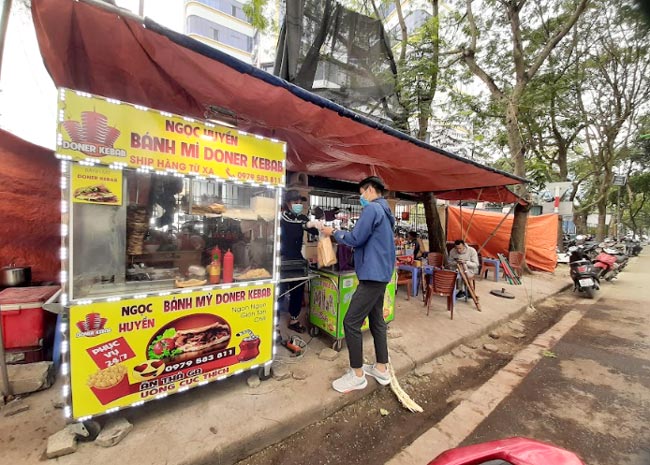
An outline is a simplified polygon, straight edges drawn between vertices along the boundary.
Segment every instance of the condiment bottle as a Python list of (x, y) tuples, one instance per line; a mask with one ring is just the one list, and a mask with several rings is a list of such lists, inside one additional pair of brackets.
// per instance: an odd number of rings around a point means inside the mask
[(229, 248), (224, 256), (223, 261), (223, 283), (230, 283), (233, 281), (234, 261), (234, 256)]
[(209, 284), (219, 284), (220, 282), (221, 266), (218, 254), (214, 254), (213, 259), (209, 266)]
[(217, 246), (216, 246), (212, 248), (210, 252), (213, 257), (216, 255), (218, 258), (218, 260), (221, 264), (222, 258), (222, 253), (221, 249)]

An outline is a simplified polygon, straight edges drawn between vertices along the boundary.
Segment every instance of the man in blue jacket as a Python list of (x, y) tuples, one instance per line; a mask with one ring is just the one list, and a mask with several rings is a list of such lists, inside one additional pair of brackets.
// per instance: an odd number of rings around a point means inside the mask
[[(386, 326), (383, 315), (383, 305), (386, 286), (392, 278), (395, 266), (395, 251), (393, 231), (395, 220), (383, 195), (385, 190), (383, 181), (375, 175), (359, 182), (360, 200), (363, 210), (352, 232), (339, 231), (328, 228), (323, 228), (323, 233), (334, 236), (337, 242), (354, 248), (354, 264), (359, 284), (351, 300), (348, 311), (344, 319), (345, 336), (350, 358), (350, 370), (344, 375), (333, 382), (332, 387), (342, 393), (365, 388), (367, 384), (366, 375), (374, 377), (381, 385), (390, 384), (390, 376), (387, 369), (388, 357)], [(376, 360), (375, 365), (364, 365), (361, 326), (367, 316), (374, 341)]]

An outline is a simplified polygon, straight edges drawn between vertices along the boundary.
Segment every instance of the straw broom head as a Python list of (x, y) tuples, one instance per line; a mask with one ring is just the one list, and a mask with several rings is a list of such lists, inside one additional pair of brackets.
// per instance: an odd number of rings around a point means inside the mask
[(392, 363), (388, 363), (388, 367), (391, 380), (390, 386), (397, 398), (403, 406), (412, 412), (416, 412), (420, 413), (423, 412), (422, 407), (417, 404), (402, 388), (399, 383), (394, 371)]

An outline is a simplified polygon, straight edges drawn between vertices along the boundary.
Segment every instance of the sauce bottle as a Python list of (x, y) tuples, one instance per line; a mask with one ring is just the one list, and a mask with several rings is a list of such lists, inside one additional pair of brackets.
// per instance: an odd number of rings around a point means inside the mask
[(223, 283), (230, 283), (233, 281), (234, 263), (234, 256), (229, 248), (224, 256), (223, 261)]
[(219, 284), (220, 282), (221, 266), (218, 254), (214, 254), (213, 259), (209, 266), (209, 284)]
[(222, 252), (220, 248), (217, 245), (210, 250), (210, 254), (213, 258), (216, 255), (218, 257), (218, 261), (221, 263), (222, 256)]

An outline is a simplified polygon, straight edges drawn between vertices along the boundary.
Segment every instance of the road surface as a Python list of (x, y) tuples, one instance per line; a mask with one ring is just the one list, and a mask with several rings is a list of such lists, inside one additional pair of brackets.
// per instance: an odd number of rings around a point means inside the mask
[(636, 258), (614, 283), (605, 283), (599, 300), (594, 303), (583, 318), (566, 334), (524, 380), (460, 445), (467, 445), (512, 436), (525, 436), (552, 443), (576, 452), (589, 465), (650, 465), (650, 311), (650, 254)]

